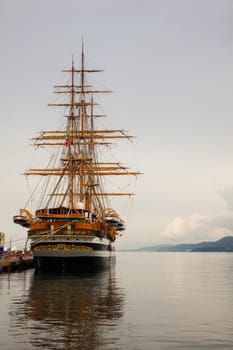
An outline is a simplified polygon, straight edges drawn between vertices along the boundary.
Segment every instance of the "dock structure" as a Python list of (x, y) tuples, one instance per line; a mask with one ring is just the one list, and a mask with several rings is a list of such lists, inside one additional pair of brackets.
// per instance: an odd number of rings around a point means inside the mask
[(10, 272), (23, 270), (28, 269), (34, 267), (34, 260), (32, 255), (31, 252), (17, 251), (5, 251), (7, 252), (3, 252), (0, 256), (0, 272)]

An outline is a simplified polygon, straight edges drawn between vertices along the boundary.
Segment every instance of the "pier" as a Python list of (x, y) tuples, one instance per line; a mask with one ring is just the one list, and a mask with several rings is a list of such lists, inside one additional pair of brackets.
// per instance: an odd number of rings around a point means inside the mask
[(5, 251), (7, 252), (3, 252), (0, 256), (0, 273), (3, 272), (10, 272), (23, 270), (28, 269), (34, 267), (34, 260), (32, 255), (31, 252), (17, 251)]

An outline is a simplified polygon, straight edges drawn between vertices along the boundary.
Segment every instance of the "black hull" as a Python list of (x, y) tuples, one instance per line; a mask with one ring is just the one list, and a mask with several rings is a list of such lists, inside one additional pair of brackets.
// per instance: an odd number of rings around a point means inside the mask
[(35, 257), (35, 266), (37, 272), (59, 272), (63, 273), (74, 272), (93, 272), (102, 271), (110, 267), (115, 264), (115, 255), (110, 257), (58, 257), (60, 258), (54, 257)]

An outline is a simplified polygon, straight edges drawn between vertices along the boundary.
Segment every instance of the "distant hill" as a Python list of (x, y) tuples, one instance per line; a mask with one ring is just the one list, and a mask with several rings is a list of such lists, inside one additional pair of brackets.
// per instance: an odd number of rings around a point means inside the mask
[(214, 242), (203, 242), (191, 244), (186, 243), (188, 244), (168, 245), (162, 245), (140, 248), (139, 251), (143, 251), (172, 252), (184, 252), (188, 251), (197, 252), (233, 252), (233, 236), (226, 236), (228, 237), (223, 237), (223, 238)]

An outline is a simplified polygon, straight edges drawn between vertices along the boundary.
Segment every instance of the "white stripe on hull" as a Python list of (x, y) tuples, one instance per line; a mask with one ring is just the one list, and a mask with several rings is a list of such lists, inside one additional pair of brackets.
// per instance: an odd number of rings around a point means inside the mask
[(82, 244), (89, 243), (93, 243), (97, 245), (100, 244), (104, 244), (107, 246), (110, 244), (112, 244), (110, 240), (105, 238), (93, 237), (79, 237), (81, 236), (75, 237), (70, 235), (62, 236), (54, 236), (56, 235), (44, 238), (39, 236), (31, 238), (32, 245), (38, 243), (38, 244), (41, 243), (45, 244), (46, 243), (50, 244), (51, 243), (69, 243), (78, 244), (76, 243)]

